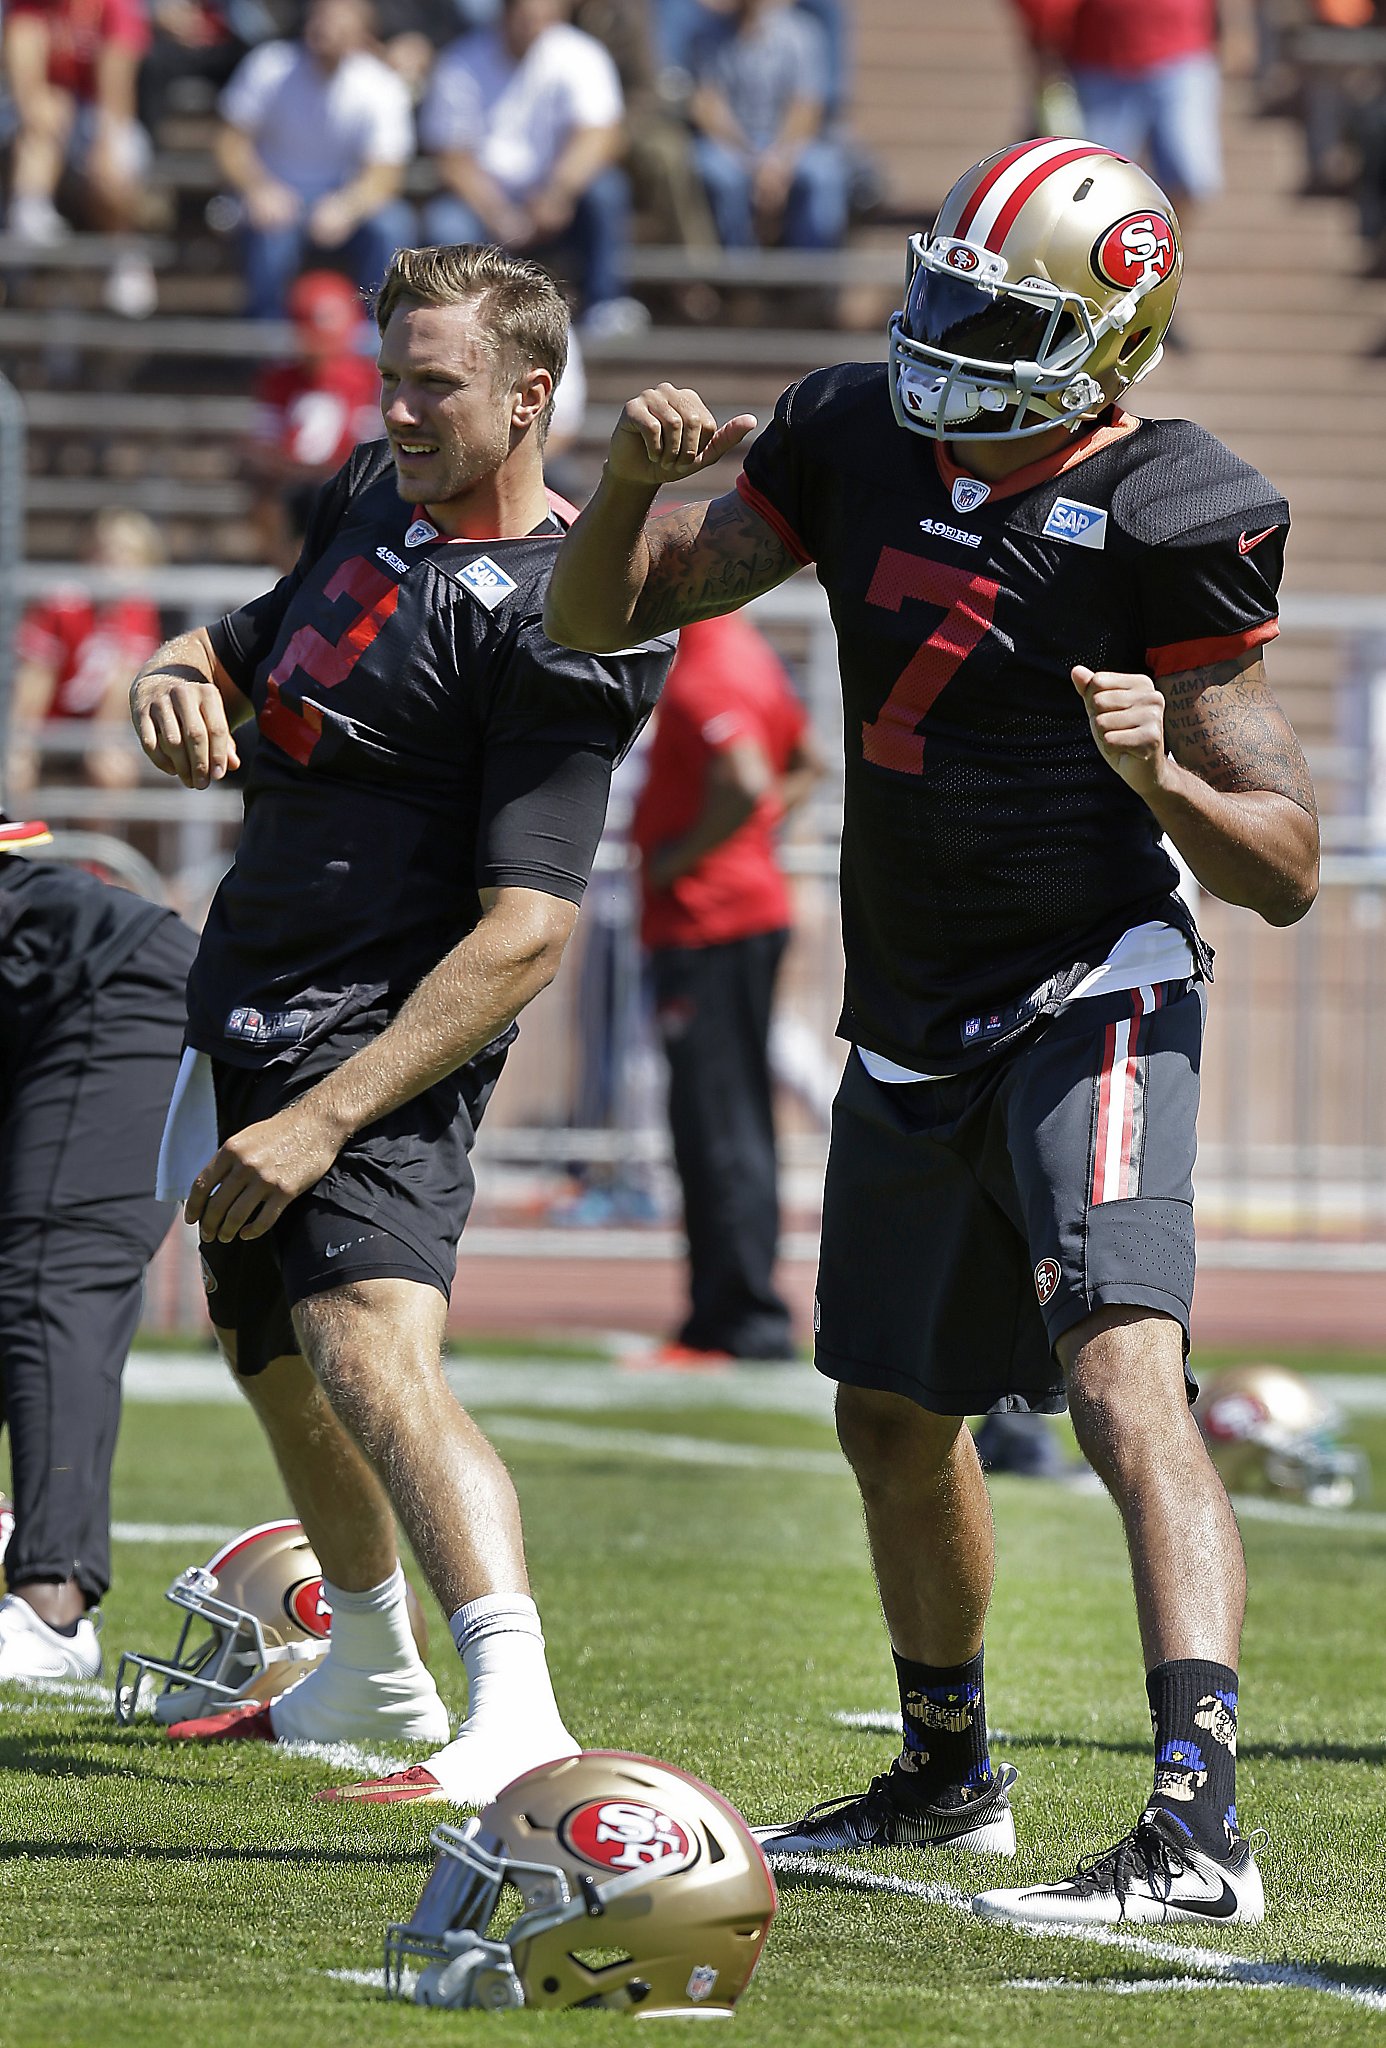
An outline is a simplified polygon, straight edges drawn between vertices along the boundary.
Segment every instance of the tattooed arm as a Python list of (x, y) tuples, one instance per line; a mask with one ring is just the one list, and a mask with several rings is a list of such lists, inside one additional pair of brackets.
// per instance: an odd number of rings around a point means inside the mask
[(660, 486), (701, 472), (742, 441), (757, 423), (752, 415), (739, 415), (720, 428), (697, 394), (662, 383), (629, 402), (616, 429), (599, 487), (560, 546), (545, 603), (545, 630), (553, 640), (593, 652), (612, 651), (688, 622), (731, 611), (791, 576), (800, 565), (769, 526), (734, 491), (707, 504), (677, 508), (655, 519), (648, 516)]
[(1249, 652), (1234, 660), (1165, 677), (1158, 689), (1149, 677), (1073, 669), (1073, 680), (1085, 702), (1095, 742), (1109, 765), (1141, 796), (1201, 883), (1222, 899), (1250, 907), (1272, 924), (1287, 925), (1306, 915), (1318, 889), (1319, 819), (1312, 782), (1300, 745), (1266, 682), (1261, 658)]

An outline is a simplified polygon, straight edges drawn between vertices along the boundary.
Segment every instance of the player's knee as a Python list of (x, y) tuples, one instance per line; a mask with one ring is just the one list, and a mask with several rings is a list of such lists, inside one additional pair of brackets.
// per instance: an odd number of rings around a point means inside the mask
[(916, 1484), (920, 1474), (940, 1469), (949, 1460), (962, 1425), (961, 1418), (936, 1415), (901, 1395), (840, 1384), (836, 1407), (837, 1434), (841, 1447), (861, 1486), (867, 1491), (894, 1484)]

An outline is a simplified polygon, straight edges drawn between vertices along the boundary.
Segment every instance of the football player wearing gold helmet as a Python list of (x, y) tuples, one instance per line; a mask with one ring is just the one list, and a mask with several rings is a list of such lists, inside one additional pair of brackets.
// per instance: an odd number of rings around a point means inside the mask
[(630, 400), (613, 436), (602, 484), (560, 549), (545, 612), (554, 638), (596, 650), (741, 605), (814, 562), (837, 629), (847, 742), (841, 874), (849, 1059), (834, 1114), (818, 1291), (818, 1368), (838, 1382), (838, 1434), (858, 1480), (900, 1687), (905, 1746), (868, 1790), (761, 1833), (769, 1850), (808, 1855), (882, 1844), (1012, 1852), (1011, 1771), (987, 1753), (981, 1644), (994, 1567), (988, 1496), (964, 1417), (996, 1407), (1069, 1408), (1082, 1448), (1117, 1500), (1128, 1537), (1156, 1739), (1155, 1787), (1131, 1834), (1068, 1881), (979, 1899), (986, 1918), (1258, 1920), (1262, 1885), (1234, 1808), (1235, 1715), (1245, 1570), (1235, 1520), (1191, 1414), (1185, 1362), (1193, 1273), (1191, 1176), (1207, 951), (1177, 890), (1168, 837), (1206, 889), (1283, 925), (1304, 915), (1317, 891), (1318, 825), (1304, 757), (1264, 678), (1289, 512), (1275, 487), (1193, 423), (1136, 419), (1121, 400), (1160, 361), (1183, 261), (1174, 209), (1141, 169), (1097, 144), (1052, 138), (1017, 143), (969, 169), (947, 196), (932, 234), (910, 239), (905, 299), (890, 323), (888, 361), (825, 368), (786, 391), (728, 495), (650, 520), (659, 486), (701, 473), (756, 426), (748, 414), (719, 425), (696, 392), (658, 385)]

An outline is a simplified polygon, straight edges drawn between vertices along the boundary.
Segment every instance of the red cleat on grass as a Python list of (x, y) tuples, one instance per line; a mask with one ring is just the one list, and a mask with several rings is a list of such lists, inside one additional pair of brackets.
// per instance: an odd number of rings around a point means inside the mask
[(266, 1702), (248, 1702), (206, 1717), (191, 1719), (171, 1725), (168, 1732), (170, 1739), (196, 1741), (259, 1740), (275, 1743), (278, 1739), (270, 1722), (270, 1704)]
[(447, 1802), (447, 1796), (437, 1778), (424, 1765), (415, 1765), (379, 1778), (362, 1780), (345, 1786), (321, 1788), (314, 1792), (313, 1797), (326, 1802), (350, 1802), (383, 1804)]
[(638, 1372), (649, 1371), (695, 1372), (731, 1369), (736, 1363), (734, 1356), (726, 1351), (689, 1346), (672, 1340), (647, 1353), (635, 1354), (622, 1361), (625, 1369)]

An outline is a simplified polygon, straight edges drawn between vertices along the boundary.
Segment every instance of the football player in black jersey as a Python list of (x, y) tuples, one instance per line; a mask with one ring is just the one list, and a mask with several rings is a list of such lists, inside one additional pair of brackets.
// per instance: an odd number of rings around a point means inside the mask
[(718, 426), (696, 393), (659, 385), (626, 406), (599, 490), (561, 547), (545, 614), (554, 637), (594, 650), (742, 604), (813, 561), (837, 629), (848, 738), (842, 864), (848, 1061), (835, 1112), (824, 1204), (816, 1362), (838, 1384), (838, 1434), (858, 1479), (899, 1681), (905, 1745), (867, 1790), (760, 1833), (770, 1851), (809, 1855), (878, 1844), (1014, 1853), (1010, 1767), (991, 1765), (982, 1692), (982, 1637), (994, 1562), (988, 1498), (964, 1416), (994, 1407), (1069, 1408), (1082, 1447), (1118, 1502), (1128, 1537), (1156, 1739), (1154, 1790), (1133, 1831), (1068, 1881), (978, 1898), (984, 1918), (1259, 1920), (1263, 1889), (1234, 1805), (1235, 1712), (1245, 1573), (1235, 1520), (1188, 1412), (1187, 1335), (1193, 1276), (1191, 1173), (1207, 951), (1179, 895), (1167, 838), (1206, 888), (1281, 925), (1305, 914), (1317, 890), (1317, 808), (1302, 752), (1263, 678), (1289, 512), (1274, 487), (1194, 424), (1133, 419), (1119, 397), (1158, 362), (1181, 271), (1177, 225), (1167, 199), (1136, 166), (1092, 144), (1055, 139), (1017, 144), (969, 170), (947, 198), (931, 238), (912, 238), (905, 306), (891, 319), (889, 362), (827, 368), (786, 391), (728, 496), (646, 522), (659, 485), (701, 471), (752, 429), (748, 415)]
[[(467, 1153), (525, 1004), (552, 978), (571, 933), (603, 823), (610, 773), (652, 707), (673, 650), (668, 638), (595, 659), (554, 645), (541, 628), (543, 590), (570, 511), (545, 493), (541, 447), (567, 348), (567, 307), (544, 270), (496, 249), (466, 246), (398, 252), (377, 301), (385, 442), (362, 447), (322, 490), (296, 568), (263, 598), (162, 648), (132, 685), (132, 715), (149, 759), (196, 790), (218, 780), (237, 759), (233, 728), (253, 716), (259, 728), (240, 850), (212, 905), (188, 989), (188, 1051), (164, 1139), (166, 1183), (199, 1226), (210, 1317), (263, 1424), (323, 1572), (333, 1619), (330, 1656), (276, 1701), (173, 1727), (187, 1739), (326, 1740), (394, 1735), (442, 1744), (427, 1764), (351, 1795), (483, 1803), (521, 1771), (577, 1749), (554, 1703), (509, 1474), (447, 1388), (439, 1356), (456, 1250), (474, 1188)], [(469, 1676), (469, 1717), (451, 1744), (444, 1704), (412, 1645), (392, 1505), (446, 1614)]]

